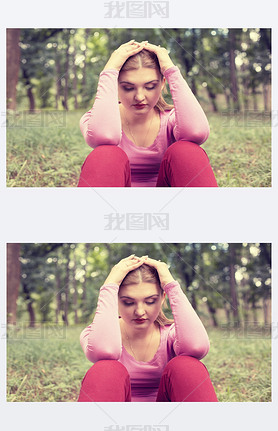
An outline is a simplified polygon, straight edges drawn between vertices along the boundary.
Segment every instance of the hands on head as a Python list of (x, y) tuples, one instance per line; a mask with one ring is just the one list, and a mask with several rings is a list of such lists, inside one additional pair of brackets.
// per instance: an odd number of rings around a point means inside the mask
[(111, 56), (108, 61), (103, 70), (111, 69), (115, 69), (120, 71), (123, 65), (128, 58), (132, 56), (137, 54), (144, 49), (154, 53), (157, 56), (162, 74), (166, 71), (165, 70), (173, 66), (174, 65), (169, 56), (168, 52), (165, 48), (151, 44), (147, 41), (137, 42), (134, 40), (132, 40), (124, 44), (123, 44), (111, 54)]
[(144, 264), (148, 265), (156, 269), (159, 277), (162, 290), (166, 284), (174, 280), (174, 279), (170, 272), (167, 264), (158, 260), (152, 259), (147, 256), (138, 257), (133, 254), (128, 257), (123, 259), (112, 268), (104, 284), (113, 283), (120, 285), (125, 277), (129, 272), (134, 270), (138, 268)]

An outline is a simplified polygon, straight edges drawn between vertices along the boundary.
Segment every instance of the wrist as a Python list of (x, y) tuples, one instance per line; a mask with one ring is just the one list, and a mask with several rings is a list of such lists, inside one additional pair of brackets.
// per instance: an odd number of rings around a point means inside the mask
[(161, 285), (162, 289), (164, 290), (167, 285), (173, 283), (171, 282), (175, 282), (174, 278), (172, 277), (162, 282)]
[(115, 70), (119, 72), (121, 68), (122, 67), (117, 66), (111, 62), (108, 61), (105, 66), (104, 65), (103, 71), (107, 70), (111, 70), (111, 69)]
[(104, 285), (111, 284), (115, 284), (119, 286), (120, 286), (121, 282), (117, 281), (115, 278), (111, 277), (106, 277), (108, 278), (104, 281)]
[(176, 66), (171, 62), (161, 67), (161, 70), (162, 74), (165, 74), (166, 71), (174, 66)]

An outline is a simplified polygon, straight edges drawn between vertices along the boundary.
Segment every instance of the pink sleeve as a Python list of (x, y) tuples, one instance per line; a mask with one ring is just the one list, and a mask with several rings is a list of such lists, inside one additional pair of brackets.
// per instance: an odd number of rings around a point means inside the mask
[(202, 108), (186, 82), (183, 78), (177, 66), (173, 66), (166, 70), (164, 74), (169, 84), (170, 89), (174, 105), (174, 109), (170, 115), (168, 125), (172, 130), (173, 135), (174, 133), (175, 140), (180, 140), (182, 139), (191, 141), (197, 144), (202, 144), (209, 137), (209, 125), (205, 114)]
[(183, 354), (195, 357), (199, 359), (203, 358), (208, 353), (209, 347), (209, 341), (207, 333), (201, 321), (182, 290), (178, 282), (174, 281), (165, 285), (164, 289), (168, 296), (175, 322), (170, 330), (168, 338), (168, 343), (169, 347), (172, 347), (176, 355), (180, 355)]
[(80, 123), (80, 128), (87, 144), (94, 148), (100, 145), (105, 145), (109, 144), (114, 145), (118, 145), (121, 138), (121, 124), (120, 113), (118, 103), (118, 71), (112, 69), (110, 70), (106, 70), (101, 72), (99, 79), (96, 97), (92, 109), (82, 116)]
[(120, 358), (122, 346), (118, 312), (118, 293), (119, 287), (117, 284), (109, 283), (109, 284), (102, 286), (100, 290), (96, 312), (93, 322), (86, 328), (82, 332), (80, 336), (80, 342), (83, 350), (88, 360), (95, 363), (99, 360), (110, 359), (118, 360)]

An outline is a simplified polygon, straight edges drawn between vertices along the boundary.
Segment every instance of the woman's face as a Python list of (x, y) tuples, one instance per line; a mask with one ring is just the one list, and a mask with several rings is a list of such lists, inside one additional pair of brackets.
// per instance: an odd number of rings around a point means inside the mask
[(161, 76), (158, 70), (149, 68), (141, 67), (143, 68), (120, 72), (118, 83), (118, 91), (119, 99), (123, 106), (129, 111), (134, 114), (145, 114), (154, 108), (161, 94), (161, 92), (165, 82), (165, 78), (161, 79)]
[(121, 287), (119, 293), (119, 313), (124, 322), (135, 329), (143, 328), (145, 329), (155, 321), (158, 315), (165, 297), (165, 293), (161, 294), (161, 289), (156, 283), (149, 283), (141, 282), (143, 283), (129, 285)]

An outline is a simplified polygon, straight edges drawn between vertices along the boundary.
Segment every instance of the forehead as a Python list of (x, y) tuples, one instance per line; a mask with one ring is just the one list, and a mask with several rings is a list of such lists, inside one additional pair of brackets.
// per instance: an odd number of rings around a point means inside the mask
[(157, 284), (153, 283), (142, 283), (138, 284), (134, 284), (121, 287), (119, 293), (119, 297), (123, 296), (127, 296), (138, 300), (143, 299), (150, 296), (160, 294), (160, 288)]
[(137, 85), (144, 84), (151, 81), (156, 80), (160, 80), (161, 78), (159, 71), (156, 69), (154, 69), (142, 67), (142, 68), (126, 71), (124, 71), (120, 72), (119, 78), (119, 82), (124, 81), (132, 83)]

